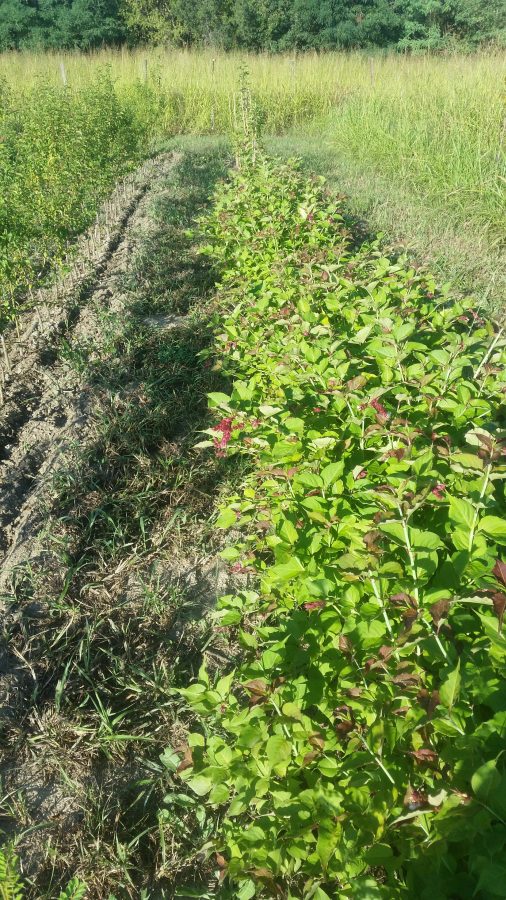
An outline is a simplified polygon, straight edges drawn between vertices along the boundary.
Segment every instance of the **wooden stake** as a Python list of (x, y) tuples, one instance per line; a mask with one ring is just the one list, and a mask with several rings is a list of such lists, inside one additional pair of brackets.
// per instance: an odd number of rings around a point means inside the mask
[(213, 132), (215, 129), (215, 122), (216, 100), (216, 91), (215, 72), (215, 68), (216, 60), (214, 57), (212, 60), (212, 88), (213, 94), (212, 99), (211, 122), (211, 128)]

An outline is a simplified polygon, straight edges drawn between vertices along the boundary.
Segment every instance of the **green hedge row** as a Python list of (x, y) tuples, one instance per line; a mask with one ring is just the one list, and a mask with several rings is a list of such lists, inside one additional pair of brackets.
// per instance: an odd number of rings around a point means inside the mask
[(220, 599), (216, 622), (241, 649), (236, 669), (215, 678), (202, 669), (198, 681), (182, 692), (200, 720), (179, 770), (190, 791), (218, 815), (218, 837), (206, 846), (233, 897), (342, 898), (503, 898), (506, 881), (506, 638), (502, 629), (506, 598), (506, 530), (504, 494), (506, 467), (504, 333), (468, 301), (452, 300), (449, 286), (439, 290), (429, 275), (402, 259), (385, 258), (377, 241), (356, 245), (346, 226), (341, 202), (328, 197), (321, 179), (308, 179), (295, 165), (271, 161), (258, 153), (243, 156), (240, 169), (219, 189), (204, 228), (221, 276), (215, 357), (234, 385), (230, 394), (209, 395), (217, 420), (201, 446), (220, 455), (244, 454), (251, 466), (241, 491), (222, 507), (216, 527), (233, 529), (233, 544), (222, 553), (234, 572), (249, 575), (252, 588)]

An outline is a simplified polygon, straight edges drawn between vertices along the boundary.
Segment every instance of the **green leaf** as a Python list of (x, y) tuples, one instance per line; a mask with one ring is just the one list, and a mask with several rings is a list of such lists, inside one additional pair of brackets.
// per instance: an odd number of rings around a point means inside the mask
[(219, 515), (216, 521), (216, 527), (222, 529), (227, 529), (237, 522), (237, 516), (235, 511), (230, 507), (228, 507), (220, 511)]
[(480, 872), (479, 880), (474, 893), (475, 897), (479, 891), (481, 896), (489, 896), (505, 898), (506, 874), (506, 867), (498, 862), (486, 860)]
[(487, 536), (492, 538), (498, 543), (506, 543), (506, 520), (498, 517), (489, 515), (481, 519), (478, 526), (480, 531), (484, 532)]
[(240, 886), (236, 894), (237, 900), (250, 900), (255, 896), (256, 890), (255, 884), (250, 878), (246, 881), (242, 881)]
[(281, 735), (273, 735), (268, 740), (266, 746), (266, 756), (271, 768), (279, 774), (285, 774), (289, 762), (291, 758), (292, 746), (290, 742)]
[(282, 713), (288, 718), (292, 718), (298, 720), (302, 720), (302, 712), (299, 706), (292, 702), (285, 702), (282, 707)]
[(287, 543), (292, 544), (296, 542), (298, 537), (297, 530), (289, 519), (284, 519), (281, 526), (279, 530), (279, 534), (282, 539)]
[(317, 844), (316, 849), (324, 872), (327, 870), (328, 864), (336, 848), (338, 842), (341, 836), (341, 829), (337, 826), (329, 828), (321, 825), (318, 830)]
[(226, 410), (230, 410), (230, 404), (231, 398), (227, 395), (223, 393), (217, 392), (212, 392), (207, 395), (210, 408), (222, 408)]
[(397, 522), (380, 523), (379, 529), (390, 537), (398, 543), (405, 544), (405, 534), (404, 529), (402, 523), (395, 521)]
[(460, 665), (460, 658), (456, 667), (448, 676), (444, 683), (442, 684), (439, 692), (440, 696), (441, 704), (449, 709), (452, 709), (458, 698), (461, 684)]
[(289, 581), (301, 574), (304, 570), (304, 567), (297, 557), (293, 557), (289, 562), (279, 564), (269, 569), (267, 575), (270, 581), (277, 583), (284, 583)]
[(322, 479), (324, 488), (327, 489), (340, 478), (343, 473), (344, 465), (341, 461), (337, 463), (332, 463), (326, 466), (321, 470), (320, 475)]
[(490, 760), (477, 769), (471, 779), (471, 785), (474, 793), (479, 800), (486, 804), (488, 804), (501, 782), (501, 776), (497, 769), (495, 760)]
[(187, 785), (199, 796), (204, 796), (210, 792), (213, 786), (213, 783), (211, 779), (200, 775), (196, 775), (187, 780)]
[(461, 525), (465, 526), (466, 531), (470, 531), (473, 526), (475, 514), (475, 509), (472, 503), (462, 497), (450, 497), (449, 520), (456, 525)]
[(58, 895), (58, 900), (84, 900), (87, 890), (87, 884), (78, 878), (73, 878), (62, 892)]

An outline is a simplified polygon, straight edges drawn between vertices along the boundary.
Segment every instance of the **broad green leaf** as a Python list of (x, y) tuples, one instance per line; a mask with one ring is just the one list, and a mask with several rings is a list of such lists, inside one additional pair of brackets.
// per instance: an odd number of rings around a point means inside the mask
[(210, 408), (222, 408), (226, 410), (230, 409), (231, 398), (227, 395), (223, 393), (219, 392), (212, 392), (207, 395)]
[(390, 522), (386, 523), (380, 523), (379, 527), (381, 531), (386, 534), (398, 543), (405, 544), (405, 534), (403, 526), (401, 522)]
[(235, 511), (230, 507), (228, 507), (220, 511), (219, 515), (216, 521), (216, 527), (222, 529), (227, 529), (237, 522), (237, 516)]
[(273, 735), (268, 740), (266, 746), (266, 755), (271, 768), (279, 774), (285, 774), (287, 765), (291, 757), (292, 747), (291, 743), (281, 735)]
[(254, 897), (256, 893), (256, 889), (255, 884), (250, 878), (246, 881), (242, 881), (240, 886), (236, 894), (237, 900), (250, 900)]
[(287, 582), (298, 576), (304, 571), (304, 567), (297, 557), (293, 557), (289, 562), (279, 564), (269, 569), (267, 575), (270, 581), (277, 583), (282, 583)]
[(287, 543), (292, 544), (296, 542), (298, 537), (297, 530), (289, 519), (284, 519), (281, 526), (279, 530), (279, 534), (282, 539)]
[(323, 468), (320, 473), (323, 483), (325, 489), (327, 489), (343, 475), (344, 465), (341, 461), (336, 463), (331, 463)]
[(473, 525), (475, 517), (475, 508), (471, 502), (463, 498), (453, 497), (449, 497), (449, 518), (452, 523), (458, 526), (463, 526), (465, 531), (469, 531)]
[(479, 523), (479, 530), (485, 533), (489, 537), (493, 539), (498, 543), (506, 543), (506, 519), (502, 519), (496, 516), (492, 516), (488, 515), (481, 519)]
[(478, 883), (474, 895), (476, 896), (480, 891), (479, 896), (504, 898), (506, 894), (505, 888), (506, 882), (506, 865), (501, 864), (499, 861), (486, 860), (480, 872)]
[(489, 760), (476, 770), (471, 779), (471, 785), (474, 793), (482, 802), (487, 803), (493, 796), (501, 781), (501, 776), (497, 769), (495, 760)]
[(317, 853), (324, 871), (326, 871), (329, 862), (335, 850), (341, 835), (341, 830), (337, 825), (329, 828), (321, 824), (318, 830), (317, 847)]
[(441, 704), (449, 709), (452, 709), (456, 702), (459, 696), (461, 684), (460, 663), (460, 658), (457, 665), (448, 676), (441, 686), (439, 692)]
[(203, 796), (209, 793), (213, 786), (212, 780), (204, 776), (199, 775), (195, 775), (186, 782), (189, 787), (199, 796)]

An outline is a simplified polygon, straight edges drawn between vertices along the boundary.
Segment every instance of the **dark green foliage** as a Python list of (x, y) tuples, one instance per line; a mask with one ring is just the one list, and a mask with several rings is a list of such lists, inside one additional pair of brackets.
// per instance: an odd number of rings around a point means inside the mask
[(89, 49), (118, 44), (127, 37), (121, 16), (119, 0), (6, 0), (0, 4), (0, 51), (11, 49), (46, 48)]
[(0, 7), (0, 50), (38, 46), (88, 49), (123, 41), (163, 43), (180, 45), (207, 44), (229, 48), (236, 46), (251, 50), (315, 49), (389, 47), (407, 50), (442, 50), (458, 44), (472, 48), (484, 43), (504, 44), (506, 40), (506, 6), (502, 0), (322, 0), (201, 0), (191, 3), (178, 0), (26, 0), (2, 0)]

